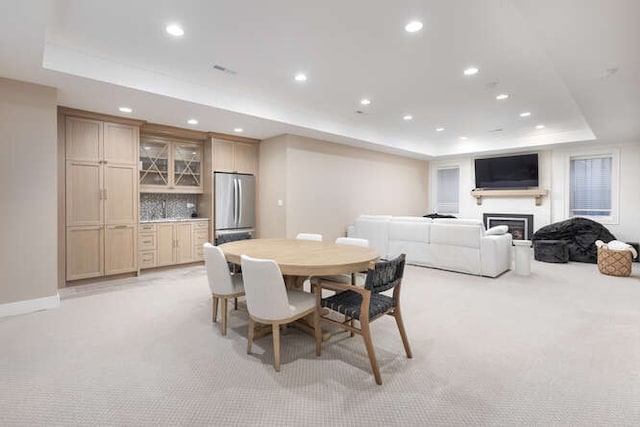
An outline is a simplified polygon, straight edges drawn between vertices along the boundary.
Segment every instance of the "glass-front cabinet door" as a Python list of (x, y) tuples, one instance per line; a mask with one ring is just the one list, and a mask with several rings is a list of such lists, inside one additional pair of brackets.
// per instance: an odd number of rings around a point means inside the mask
[(183, 143), (174, 143), (173, 148), (173, 185), (175, 188), (202, 189), (202, 178), (201, 174), (202, 154), (202, 148), (199, 144)]
[(141, 138), (139, 161), (140, 159), (139, 182), (141, 192), (165, 192), (188, 193), (203, 193), (202, 168), (202, 162), (203, 148), (201, 144), (188, 142), (174, 141), (149, 136)]
[(140, 159), (139, 182), (141, 187), (149, 187), (157, 189), (167, 188), (170, 182), (169, 177), (169, 142), (142, 140), (140, 144)]

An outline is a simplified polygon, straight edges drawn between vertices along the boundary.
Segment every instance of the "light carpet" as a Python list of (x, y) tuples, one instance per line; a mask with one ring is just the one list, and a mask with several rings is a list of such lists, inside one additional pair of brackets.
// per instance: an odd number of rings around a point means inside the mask
[(532, 276), (520, 277), (512, 271), (493, 279), (407, 265), (402, 298), (405, 324), (415, 358), (407, 360), (393, 318), (380, 319), (372, 324), (373, 338), (384, 385), (375, 385), (362, 339), (341, 334), (324, 343), (322, 357), (316, 359), (313, 338), (291, 329), (282, 337), (282, 372), (274, 372), (271, 336), (255, 341), (252, 354), (246, 355), (247, 311), (230, 311), (228, 337), (221, 337), (218, 324), (211, 324), (211, 299), (202, 265), (147, 273), (139, 277), (61, 290), (62, 308), (0, 320), (0, 425), (431, 425), (464, 426), (565, 425), (640, 425), (640, 271), (636, 262), (632, 278), (620, 278), (601, 275), (594, 264), (549, 264), (532, 262)]

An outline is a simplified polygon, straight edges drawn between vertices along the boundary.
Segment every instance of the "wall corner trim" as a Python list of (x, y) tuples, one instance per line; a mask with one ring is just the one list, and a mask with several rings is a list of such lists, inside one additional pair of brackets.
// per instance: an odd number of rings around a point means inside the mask
[(4, 317), (30, 313), (38, 311), (59, 308), (60, 306), (60, 298), (58, 292), (56, 295), (52, 296), (20, 301), (4, 304), (0, 304), (0, 318)]

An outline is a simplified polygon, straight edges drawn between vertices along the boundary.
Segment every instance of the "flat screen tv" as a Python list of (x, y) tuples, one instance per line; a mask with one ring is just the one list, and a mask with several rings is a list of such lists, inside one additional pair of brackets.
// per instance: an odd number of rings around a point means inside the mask
[(484, 158), (475, 159), (475, 183), (477, 189), (497, 189), (520, 188), (538, 187), (538, 155), (536, 154), (517, 155), (504, 157)]

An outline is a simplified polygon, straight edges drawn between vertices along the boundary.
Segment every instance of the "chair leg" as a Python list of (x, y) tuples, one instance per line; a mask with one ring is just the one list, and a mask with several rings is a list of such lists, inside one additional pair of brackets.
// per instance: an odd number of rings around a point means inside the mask
[(221, 327), (222, 335), (226, 337), (227, 327), (227, 313), (228, 303), (227, 298), (223, 297), (221, 299), (222, 304), (221, 309)]
[(399, 307), (396, 307), (394, 311), (394, 316), (401, 336), (407, 357), (412, 359), (412, 354), (406, 333), (404, 326), (403, 321)]
[(316, 298), (316, 305), (315, 310), (313, 314), (315, 333), (316, 343), (316, 355), (321, 356), (322, 334), (322, 330), (320, 326), (320, 320), (322, 307), (321, 306), (321, 294), (322, 290), (320, 286), (316, 286), (312, 280), (310, 280), (311, 290)]
[(381, 378), (373, 344), (371, 336), (370, 329), (368, 322), (361, 322), (361, 326), (362, 334), (365, 344), (370, 361), (375, 380), (378, 385), (382, 384)]
[(319, 313), (320, 307), (316, 306), (313, 315), (314, 324), (314, 328), (316, 343), (316, 356), (321, 356), (321, 352), (322, 332), (320, 326), (320, 315)]
[(254, 320), (250, 317), (249, 316), (248, 336), (247, 350), (247, 354), (251, 354), (251, 349), (254, 336), (254, 332), (255, 324)]
[(218, 297), (212, 296), (213, 303), (213, 307), (212, 322), (215, 323), (217, 322)]
[(279, 324), (275, 323), (271, 325), (272, 327), (274, 354), (274, 367), (277, 372), (281, 371), (280, 370), (280, 329)]
[(237, 312), (238, 308), (238, 299), (236, 296), (234, 299), (234, 310), (236, 310)]

